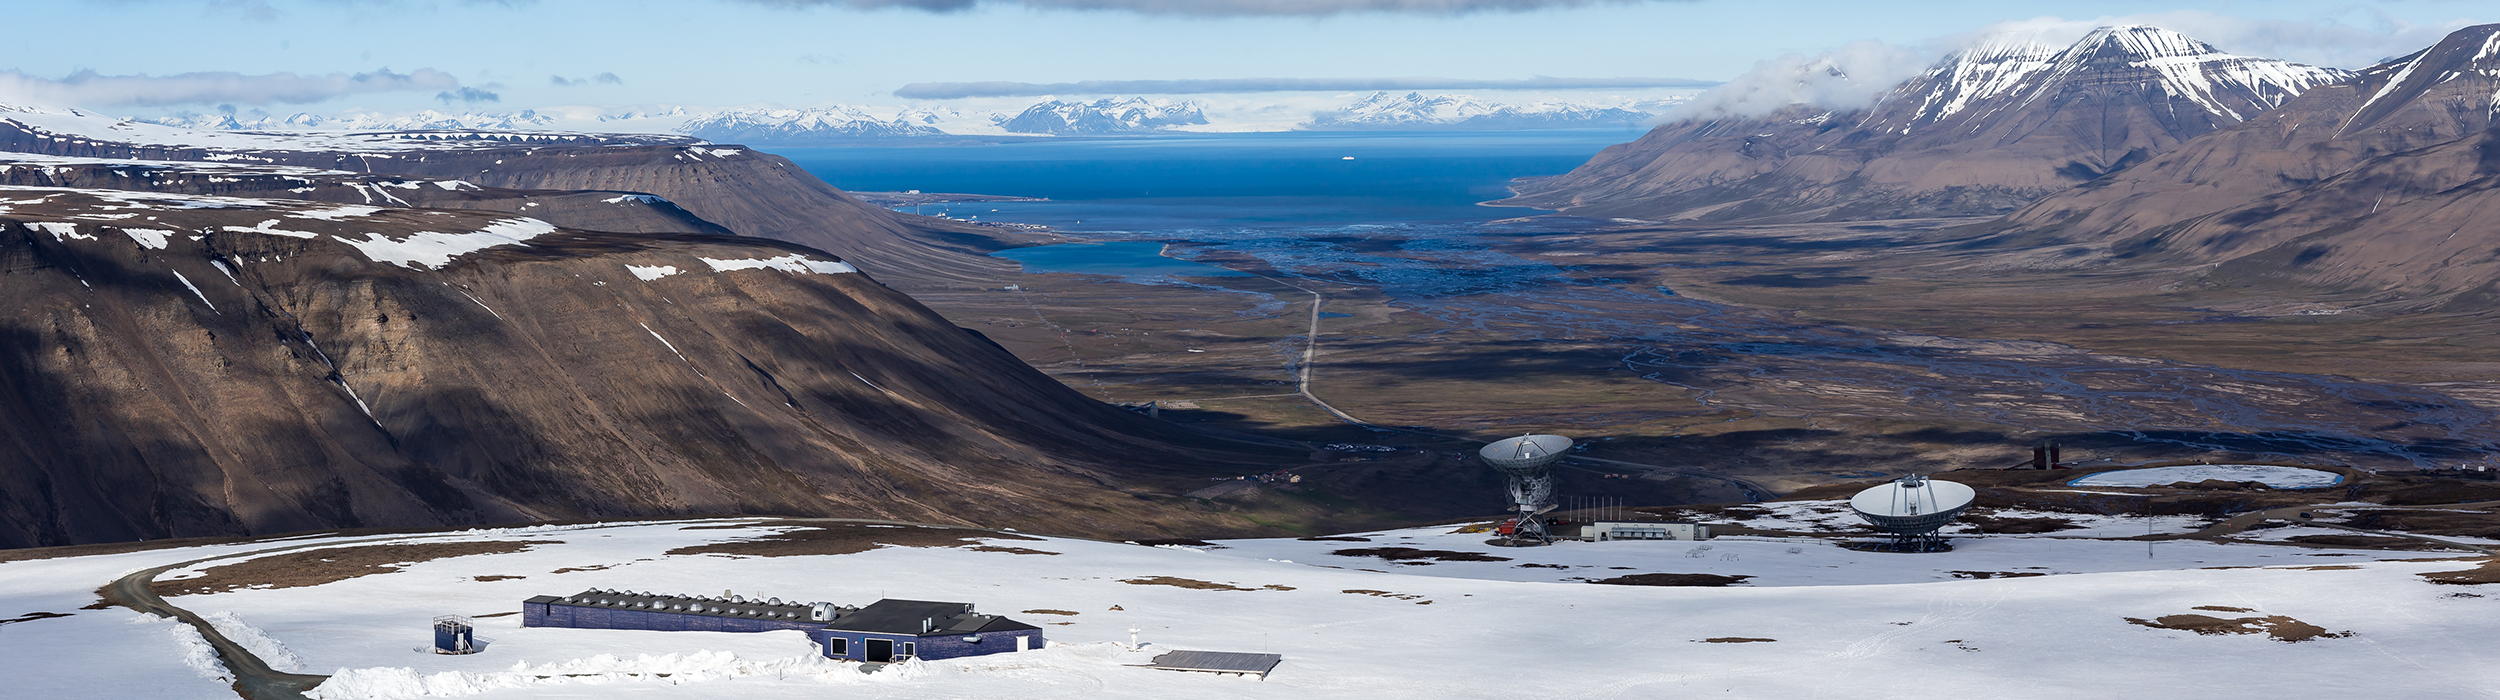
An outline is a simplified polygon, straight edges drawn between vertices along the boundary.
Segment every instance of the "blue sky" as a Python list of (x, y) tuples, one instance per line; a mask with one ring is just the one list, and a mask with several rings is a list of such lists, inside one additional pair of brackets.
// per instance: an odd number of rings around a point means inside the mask
[[(1782, 53), (1813, 54), (1863, 40), (1932, 49), (1997, 23), (2052, 16), (2083, 25), (2104, 17), (2152, 18), (2237, 52), (2353, 67), (2427, 44), (2457, 25), (2500, 20), (2492, 3), (2435, 0), (2208, 2), (2182, 12), (2171, 2), (1727, 0), (1015, 0), (933, 12), (902, 5), (950, 0), (106, 0), (11, 3), (11, 24), (53, 30), (16, 32), (0, 83), (0, 102), (73, 101), (108, 112), (142, 114), (206, 107), (219, 101), (277, 112), (441, 108), (454, 85), (495, 94), (495, 99), (450, 107), (503, 111), (547, 105), (746, 105), (899, 104), (894, 88), (924, 82), (1437, 76), (1476, 79), (1560, 77), (1679, 77), (1727, 81)], [(232, 71), (242, 77), (184, 85), (111, 79)], [(1452, 12), (1438, 8), (1468, 2), (1531, 9)], [(293, 91), (270, 89), (266, 75), (297, 73)], [(188, 104), (147, 105), (180, 87)], [(52, 83), (83, 71), (97, 76), (75, 85)], [(1385, 7), (1405, 10), (1334, 12), (1345, 7)], [(349, 79), (388, 68), (392, 76)], [(1116, 8), (1071, 11), (1065, 4)], [(584, 84), (556, 86), (557, 75)]]

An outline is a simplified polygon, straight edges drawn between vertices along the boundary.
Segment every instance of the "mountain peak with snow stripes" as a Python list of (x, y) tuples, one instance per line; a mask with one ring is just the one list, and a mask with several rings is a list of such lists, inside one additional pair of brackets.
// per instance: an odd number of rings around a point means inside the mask
[(2205, 113), (2219, 123), (2234, 123), (2277, 106), (2312, 87), (2350, 78), (2351, 72), (2272, 59), (2233, 55), (2182, 33), (2149, 25), (2100, 27), (2060, 50), (2019, 33), (1988, 37), (1938, 62), (1922, 75), (1899, 86), (1879, 102), (1867, 125), (1903, 135), (1941, 122), (1988, 118), (2045, 99), (2138, 86), (2148, 89), (2144, 98), (2176, 100)]

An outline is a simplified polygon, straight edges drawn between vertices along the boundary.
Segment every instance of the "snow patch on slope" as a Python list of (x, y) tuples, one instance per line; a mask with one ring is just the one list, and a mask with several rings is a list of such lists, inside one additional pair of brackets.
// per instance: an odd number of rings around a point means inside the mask
[(627, 269), (640, 280), (648, 282), (682, 272), (678, 267), (666, 265), (656, 266), (644, 266), (626, 265)]
[(856, 267), (846, 262), (813, 260), (801, 255), (793, 255), (764, 259), (728, 259), (700, 258), (716, 272), (756, 269), (773, 269), (796, 273), (822, 273), (826, 274), (859, 272)]
[(555, 231), (554, 224), (531, 218), (515, 218), (495, 222), (476, 232), (464, 233), (417, 232), (403, 239), (393, 240), (381, 233), (369, 233), (367, 240), (360, 241), (337, 236), (331, 238), (354, 247), (374, 262), (387, 262), (418, 270), (439, 269), (448, 265), (453, 258), (473, 252), (503, 245), (524, 245), (526, 240)]

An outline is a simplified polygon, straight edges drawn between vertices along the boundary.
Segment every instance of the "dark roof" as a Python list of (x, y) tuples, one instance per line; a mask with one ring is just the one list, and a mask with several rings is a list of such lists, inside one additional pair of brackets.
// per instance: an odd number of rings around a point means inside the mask
[(831, 630), (917, 636), (925, 636), (1007, 631), (1039, 628), (1002, 617), (975, 613), (973, 604), (964, 603), (884, 599), (858, 610), (840, 615), (826, 628)]
[[(538, 596), (526, 602), (587, 607), (639, 610), (750, 619), (771, 619), (791, 621), (810, 621), (810, 604), (800, 601), (774, 602), (691, 596), (658, 595), (642, 592), (591, 589), (570, 597)], [(845, 611), (836, 608), (837, 615)]]

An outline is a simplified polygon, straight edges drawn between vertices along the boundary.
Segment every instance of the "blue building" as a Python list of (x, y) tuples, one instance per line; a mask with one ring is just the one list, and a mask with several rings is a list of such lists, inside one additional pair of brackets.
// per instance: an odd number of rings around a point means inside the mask
[(973, 604), (886, 599), (838, 617), (809, 634), (828, 658), (881, 662), (905, 658), (944, 659), (1042, 648), (1046, 641), (1039, 627), (999, 616), (976, 613)]
[(803, 631), (828, 658), (883, 662), (907, 658), (942, 659), (1043, 648), (1046, 640), (1038, 627), (998, 616), (976, 613), (973, 604), (886, 599), (860, 609), (827, 603), (748, 599), (741, 596), (708, 597), (659, 595), (643, 592), (592, 589), (572, 596), (536, 596), (523, 602), (523, 627), (690, 631), (757, 632), (788, 629)]

